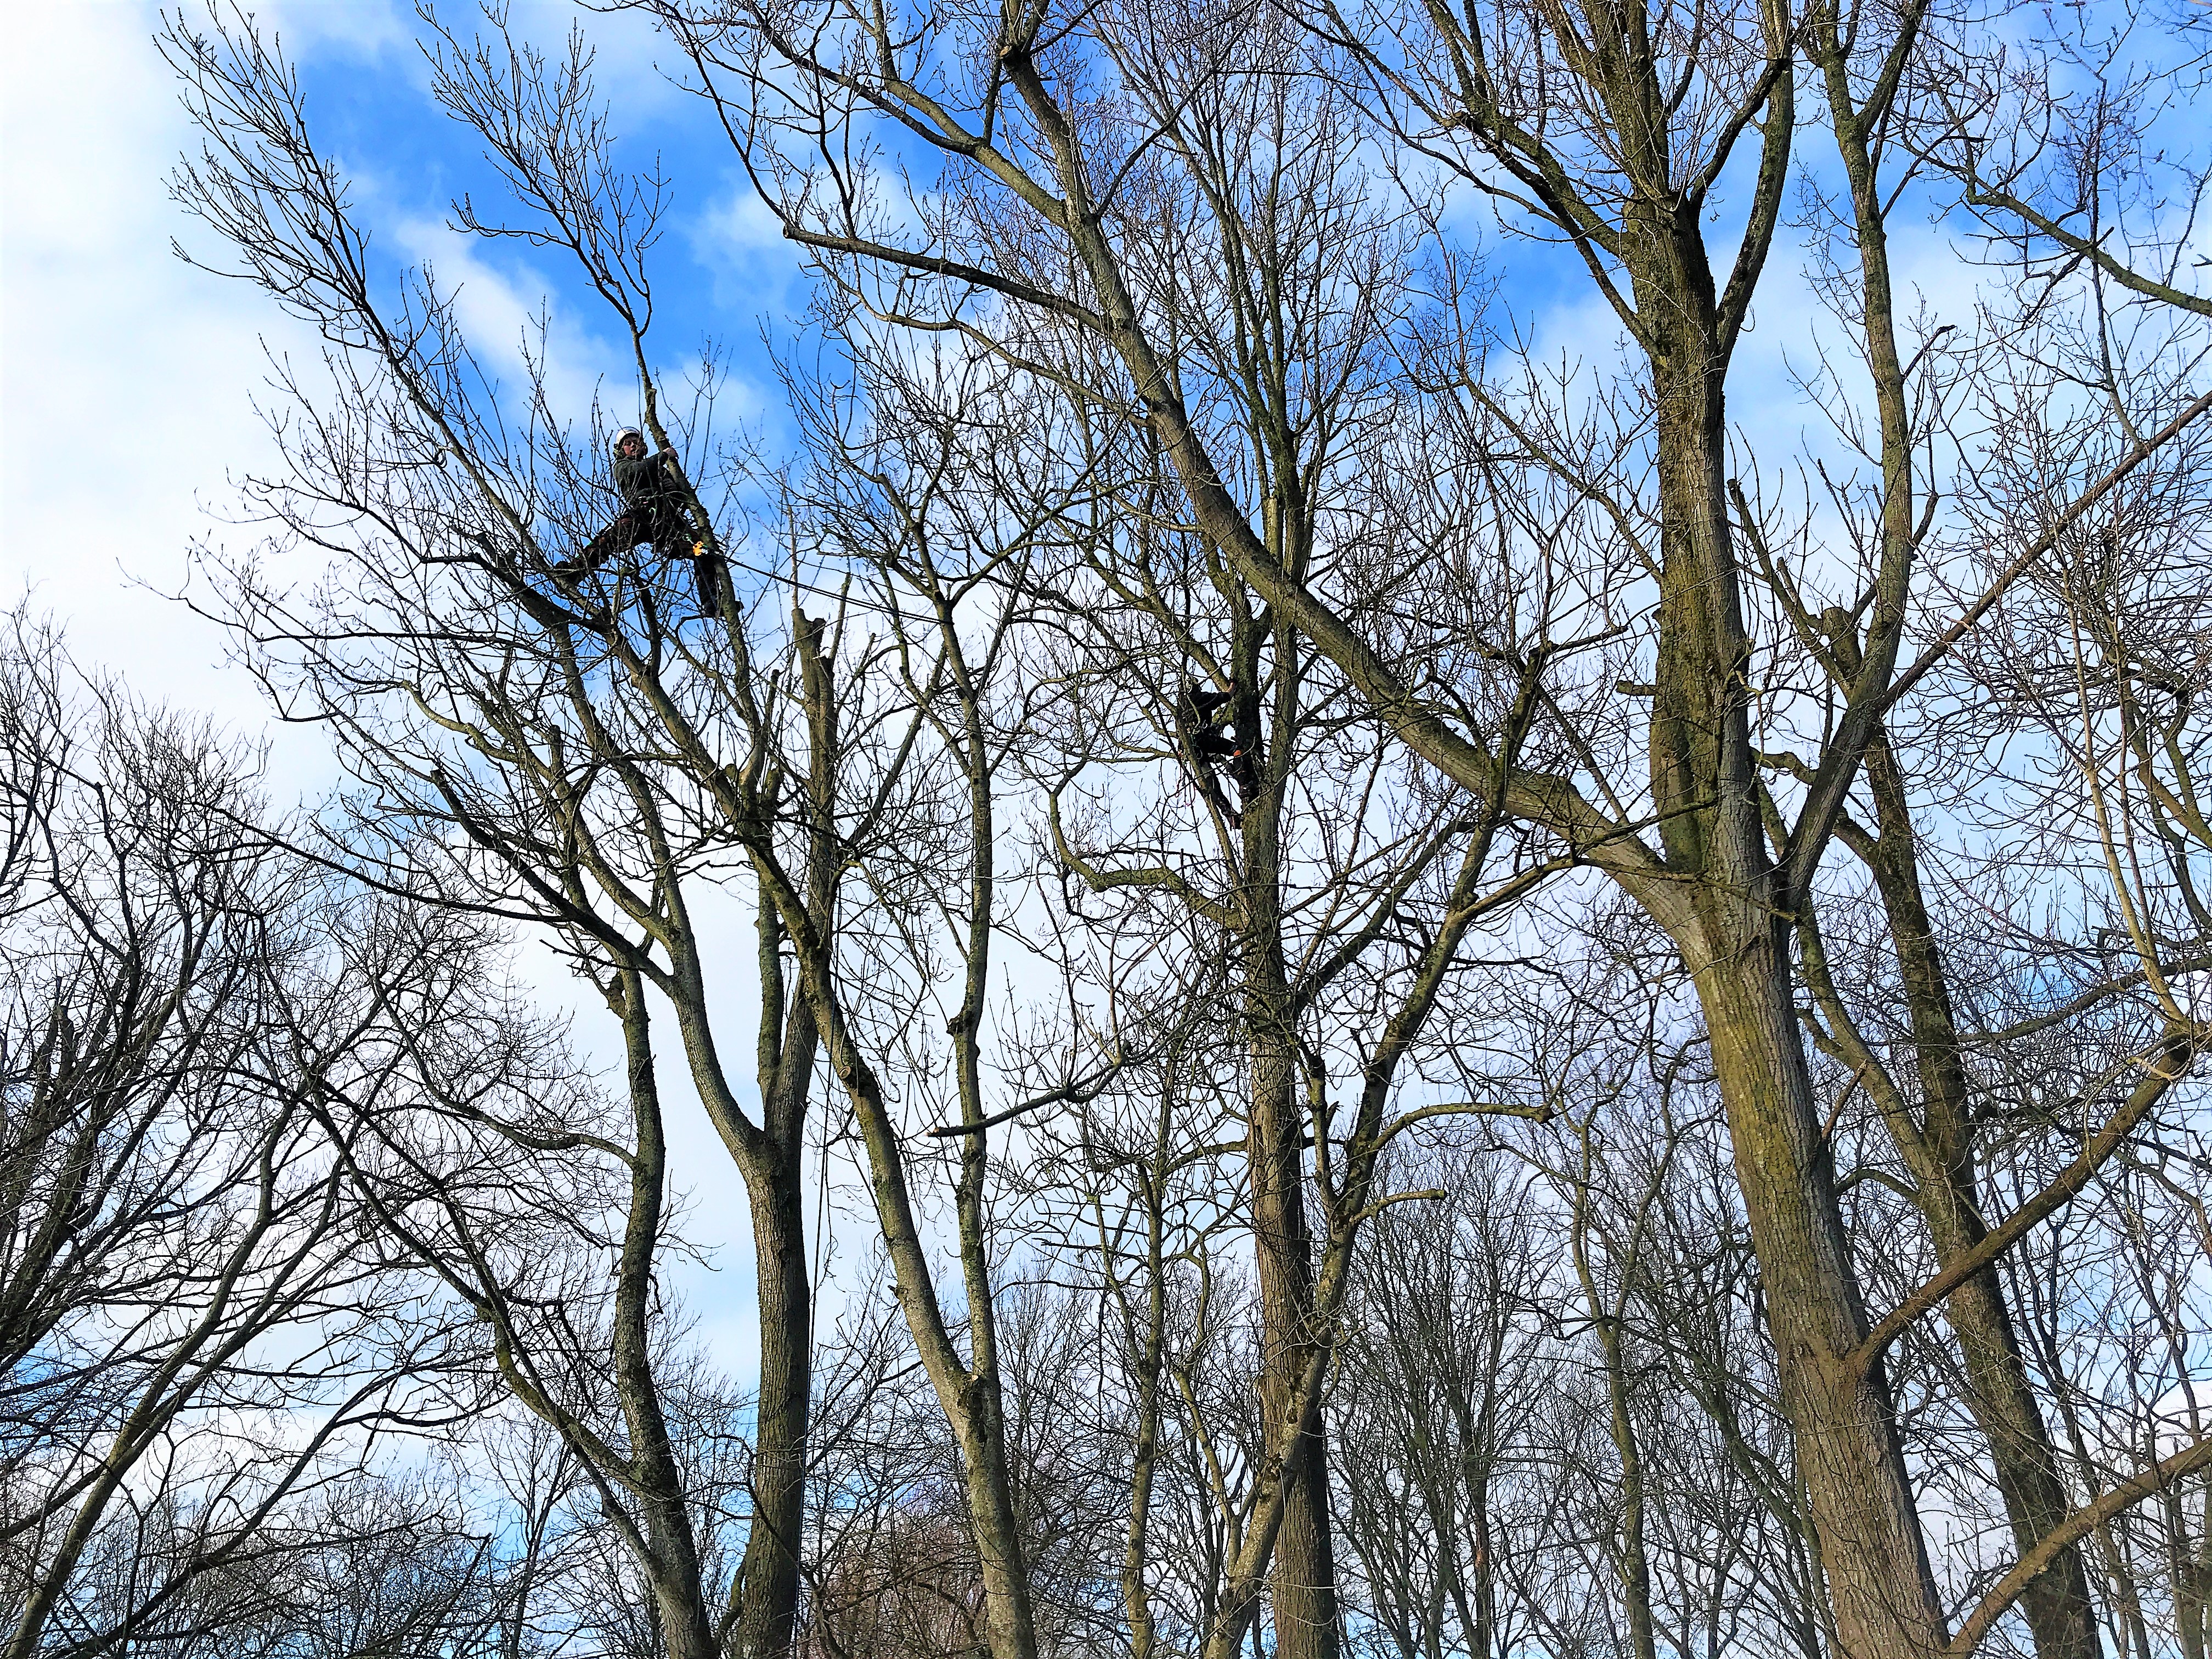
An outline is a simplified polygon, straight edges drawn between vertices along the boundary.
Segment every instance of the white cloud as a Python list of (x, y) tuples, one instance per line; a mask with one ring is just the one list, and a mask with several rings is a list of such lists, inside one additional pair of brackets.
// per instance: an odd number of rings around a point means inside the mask
[(781, 312), (791, 285), (799, 274), (799, 250), (782, 234), (781, 222), (742, 176), (724, 197), (708, 206), (690, 225), (690, 243), (695, 256), (712, 273), (718, 304), (739, 304), (754, 310)]
[(7, 157), (0, 211), (0, 601), (13, 602), (28, 586), (39, 607), (66, 621), (79, 655), (128, 671), (136, 685), (247, 728), (264, 723), (259, 698), (241, 675), (217, 668), (224, 644), (215, 630), (138, 584), (173, 590), (183, 579), (187, 539), (210, 526), (202, 505), (227, 497), (226, 474), (267, 462), (272, 451), (252, 404), (264, 367), (263, 343), (299, 343), (258, 294), (186, 269), (169, 252), (182, 218), (165, 194), (164, 174), (191, 136), (150, 37), (159, 21), (154, 8), (132, 3), (22, 8), (10, 16), (13, 53), (0, 76), (0, 145)]
[(411, 46), (414, 33), (411, 10), (397, 0), (346, 0), (341, 4), (327, 0), (257, 0), (250, 9), (260, 22), (280, 35), (286, 52), (297, 59), (334, 52), (368, 57)]
[[(628, 359), (614, 341), (596, 337), (562, 306), (544, 297), (552, 285), (526, 264), (517, 271), (503, 270), (485, 258), (480, 240), (428, 218), (410, 218), (393, 227), (393, 243), (407, 259), (432, 271), (441, 294), (451, 299), (462, 331), (485, 368), (501, 378), (503, 398), (519, 397), (527, 392), (528, 354), (542, 352), (550, 400), (556, 413), (582, 418), (603, 381), (617, 410), (627, 407)], [(538, 325), (542, 313), (548, 321), (542, 337)]]

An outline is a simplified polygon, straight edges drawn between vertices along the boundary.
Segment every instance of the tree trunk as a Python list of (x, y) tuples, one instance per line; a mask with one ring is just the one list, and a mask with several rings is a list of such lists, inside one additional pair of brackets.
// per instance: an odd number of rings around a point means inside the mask
[(1920, 1659), (1943, 1650), (1948, 1635), (1902, 1456), (1884, 1365), (1853, 1358), (1869, 1329), (1796, 1018), (1779, 884), (1761, 819), (1749, 721), (1748, 649), (1724, 491), (1723, 347), (1693, 209), (1644, 228), (1636, 277), (1639, 313), (1651, 320), (1662, 518), (1661, 616), (1650, 744), (1653, 794), (1671, 876), (1685, 887), (1693, 923), (1674, 933), (1700, 998), (1763, 1284), (1780, 1386), (1822, 1552), (1838, 1636), (1852, 1659)]
[(720, 1659), (712, 1622), (702, 1595), (699, 1558), (679, 1469), (652, 1368), (650, 1333), (654, 1255), (660, 1235), (666, 1176), (666, 1148), (641, 975), (627, 968), (619, 975), (617, 1009), (624, 1030), (627, 1074), (638, 1148), (631, 1167), (631, 1194), (617, 1270), (610, 1368), (629, 1442), (629, 1485), (644, 1520), (643, 1566), (650, 1584), (669, 1659)]
[[(1264, 1352), (1259, 1388), (1265, 1433), (1285, 1423), (1299, 1407), (1303, 1377), (1315, 1354), (1313, 1245), (1305, 1211), (1303, 1152), (1306, 1125), (1298, 1104), (1297, 1054), (1282, 945), (1278, 880), (1279, 786), (1271, 777), (1246, 808), (1246, 873), (1243, 944), (1246, 955), (1246, 1006), (1252, 1069), (1248, 1152)], [(1297, 1439), (1285, 1460), (1285, 1506), (1269, 1579), (1277, 1659), (1336, 1659), (1338, 1620), (1325, 1429), (1317, 1400), (1306, 1410)]]
[[(1163, 1084), (1149, 1178), (1144, 1184), (1146, 1234), (1145, 1316), (1141, 1328), (1130, 1321), (1137, 1384), (1136, 1426), (1130, 1467), (1128, 1509), (1122, 1570), (1122, 1600), (1130, 1633), (1130, 1659), (1155, 1659), (1158, 1635), (1147, 1577), (1152, 1564), (1152, 1506), (1158, 1461), (1164, 1375), (1166, 1366), (1169, 1258), (1166, 1245), (1166, 1208), (1174, 1163), (1171, 1136), (1176, 1097), (1173, 1088)], [(1110, 1275), (1114, 1267), (1109, 1257), (1101, 1266)], [(1120, 1298), (1126, 1316), (1128, 1304), (1125, 1294)]]
[[(1255, 1066), (1254, 1108), (1249, 1141), (1264, 1352), (1260, 1389), (1264, 1423), (1272, 1429), (1297, 1407), (1302, 1377), (1314, 1352), (1311, 1247), (1303, 1194), (1303, 1118), (1298, 1111), (1290, 1057), (1279, 1045), (1262, 1042)], [(1285, 1502), (1270, 1582), (1277, 1659), (1336, 1659), (1337, 1610), (1325, 1431), (1317, 1401), (1305, 1412), (1298, 1440), (1286, 1461)]]
[(750, 1194), (757, 1265), (760, 1379), (752, 1467), (753, 1518), (740, 1570), (741, 1600), (736, 1645), (739, 1659), (784, 1659), (793, 1649), (800, 1584), (799, 1548), (804, 1518), (805, 1480), (811, 1410), (811, 1313), (800, 1183), (796, 1158), (785, 1152), (769, 1180), (753, 1186)]
[[(1921, 1133), (1908, 1122), (1897, 1124), (1899, 1147), (1911, 1170), (1939, 1265), (1945, 1267), (1979, 1242), (1985, 1231), (1978, 1210), (1970, 1100), (1948, 983), (1922, 894), (1904, 781), (1885, 738), (1870, 743), (1865, 769), (1877, 811), (1877, 833), (1869, 861), (1886, 908), (1907, 1001), (1924, 1105)], [(2033, 1389), (1999, 1277), (1994, 1267), (1965, 1283), (1946, 1302), (1946, 1314), (1960, 1346), (1969, 1385), (1966, 1402), (1986, 1439), (2017, 1549), (2025, 1557), (2071, 1512), (2053, 1447)], [(2021, 1597), (2039, 1659), (2094, 1659), (2100, 1648), (2084, 1560), (2079, 1547), (2069, 1547)]]
[(1944, 1650), (1947, 1634), (1897, 1436), (1893, 1401), (1881, 1359), (1860, 1365), (1850, 1358), (1868, 1332), (1792, 1007), (1786, 962), (1776, 940), (1762, 953), (1751, 940), (1741, 962), (1715, 962), (1698, 977), (1741, 1183), (1760, 1267), (1784, 1410), (1794, 1427), (1797, 1457), (1819, 1540), (1838, 1637), (1852, 1659), (1924, 1659)]
[(1627, 1370), (1619, 1321), (1607, 1316), (1598, 1322), (1598, 1333), (1607, 1377), (1611, 1431), (1622, 1467), (1621, 1556), (1619, 1565), (1634, 1659), (1657, 1659), (1646, 1534), (1646, 1482), (1632, 1411)]

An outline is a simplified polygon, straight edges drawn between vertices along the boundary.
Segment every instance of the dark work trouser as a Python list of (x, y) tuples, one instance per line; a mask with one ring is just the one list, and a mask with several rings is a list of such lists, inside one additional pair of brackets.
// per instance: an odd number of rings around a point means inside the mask
[(608, 559), (641, 544), (651, 544), (659, 556), (665, 558), (689, 557), (696, 537), (687, 515), (672, 504), (648, 504), (628, 508), (586, 545), (576, 562), (584, 571), (594, 571)]
[(717, 554), (694, 556), (692, 550), (699, 539), (689, 515), (672, 505), (649, 504), (629, 508), (589, 543), (576, 559), (556, 568), (562, 575), (592, 572), (618, 554), (650, 543), (657, 556), (665, 561), (684, 560), (691, 563), (694, 588), (701, 611), (710, 616), (718, 612), (720, 591), (725, 578), (725, 561)]

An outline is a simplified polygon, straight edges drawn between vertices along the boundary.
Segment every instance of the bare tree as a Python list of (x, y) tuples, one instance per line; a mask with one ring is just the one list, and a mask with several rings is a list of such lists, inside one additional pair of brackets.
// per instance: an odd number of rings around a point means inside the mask
[(253, 1574), (283, 1570), (317, 1533), (311, 1512), (388, 1437), (437, 1415), (426, 1401), (452, 1364), (453, 1328), (433, 1317), (400, 1333), (407, 1285), (367, 1242), (313, 1115), (325, 1079), (358, 1065), (354, 1042), (374, 1015), (366, 986), (347, 975), (333, 929), (343, 895), (271, 842), (252, 765), (211, 729), (137, 705), (118, 687), (79, 676), (53, 635), (16, 614), (0, 653), (0, 740), (5, 743), (4, 1003), (0, 1034), (6, 1136), (0, 1143), (0, 1329), (5, 1332), (6, 1431), (0, 1441), (0, 1571), (15, 1600), (9, 1652), (99, 1652), (124, 1643), (173, 1643)]
[[(1881, 132), (1901, 76), (1924, 65), (1917, 14), (1865, 30), (1766, 5), (1696, 17), (1648, 7), (1582, 15), (1518, 5), (1326, 14), (1333, 58), (1270, 51), (1260, 12), (1193, 17), (1033, 8), (975, 21), (850, 10), (660, 7), (793, 236), (886, 313), (969, 331), (1024, 363), (1028, 332), (1051, 325), (1096, 343), (1079, 382), (1103, 406), (1139, 413), (1173, 468), (1191, 521), (1264, 603), (1314, 641), (1381, 722), (1447, 778), (1609, 875), (1674, 941), (1694, 986), (1729, 1120), (1839, 1639), (1854, 1651), (1924, 1654), (1948, 1644), (1947, 1614), (1917, 1517), (1884, 1357), (1899, 1334), (1982, 1271), (2079, 1187), (2062, 1178), (1955, 1254), (1881, 1319), (1869, 1315), (1822, 1133), (1824, 1115), (1795, 1012), (1796, 930), (1882, 721), (2053, 544), (2209, 406), (2203, 398), (2164, 389), (2100, 469), (2054, 478), (2031, 532), (1954, 613), (1923, 574), (1893, 300), (1880, 244)], [(1581, 629), (1597, 633), (1632, 615), (1632, 657), (1604, 676), (1561, 668), (1541, 685), (1561, 762), (1513, 772), (1498, 719), (1463, 690), (1516, 672), (1488, 608), (1459, 596), (1411, 617), (1299, 565), (1231, 457), (1243, 441), (1218, 413), (1235, 380), (1189, 347), (1163, 270), (1201, 245), (1231, 265), (1259, 212), (1210, 188), (1207, 101), (1243, 80), (1346, 74), (1419, 178), (1418, 155), (1461, 173), (1527, 225), (1572, 247), (1632, 345), (1612, 439), (1527, 378), (1516, 403), (1479, 376), (1488, 333), (1425, 362), (1440, 406), (1468, 405), (1492, 474), (1573, 504), (1521, 568), (1577, 548)], [(1877, 534), (1830, 621), (1851, 631), (1824, 719), (1780, 799), (1762, 763), (1777, 721), (1750, 666), (1775, 647), (1746, 595), (1765, 532), (1730, 493), (1725, 387), (1786, 200), (1797, 128), (1796, 57), (1808, 40), (1823, 64), (1864, 258), (1855, 276), (1884, 446)], [(881, 125), (944, 167), (919, 237), (886, 232), (878, 192), (901, 181), (806, 140)], [(2065, 1554), (2030, 1426), (1994, 1413), (2027, 1563)], [(2185, 1012), (2144, 1051), (2154, 1075), (2090, 1139), (2092, 1163), (2107, 1156), (2195, 1055), (2199, 1030)], [(1785, 653), (1827, 610), (1792, 599), (1785, 575), (1772, 582)], [(1742, 231), (1715, 247), (1706, 217), (1738, 176), (1747, 181)], [(2078, 1583), (2037, 1615), (2057, 1644), (2080, 1642)], [(1909, 620), (1925, 604), (1932, 640), (1917, 658), (1904, 655)], [(1480, 522), (1439, 519), (1436, 540), (1462, 542)], [(1281, 149), (1230, 153), (1263, 177)]]
[[(246, 20), (164, 37), (207, 143), (176, 187), (252, 276), (331, 340), (331, 392), (288, 382), (301, 416), (285, 476), (249, 486), (255, 509), (289, 534), (342, 560), (346, 574), (316, 595), (298, 596), (250, 562), (222, 568), (224, 612), (282, 699), (327, 724), (358, 786), (333, 824), (334, 855), (372, 881), (428, 903), (541, 927), (596, 990), (622, 1031), (632, 1133), (624, 1143), (525, 1116), (470, 1121), (527, 1152), (596, 1158), (624, 1187), (605, 1333), (568, 1329), (518, 1287), (526, 1261), (474, 1255), (466, 1211), (421, 1173), (384, 1198), (380, 1215), (493, 1327), (509, 1386), (567, 1437), (651, 1583), (671, 1651), (707, 1653), (731, 1632), (748, 1653), (786, 1652), (794, 1638), (812, 1346), (801, 1182), (809, 1092), (820, 1046), (814, 1010), (776, 968), (791, 915), (763, 903), (754, 1111), (724, 1061), (698, 908), (715, 904), (735, 809), (773, 837), (795, 827), (795, 898), (817, 935), (832, 938), (842, 855), (824, 810), (831, 774), (767, 764), (755, 700), (782, 696), (772, 674), (756, 684), (746, 621), (728, 581), (696, 582), (710, 614), (687, 619), (682, 573), (649, 562), (580, 560), (605, 496), (551, 400), (540, 371), (518, 401), (502, 398), (471, 355), (445, 293), (428, 274), (386, 295), (377, 288), (343, 181), (314, 145), (295, 75)], [(763, 1352), (745, 1553), (725, 1614), (712, 1610), (699, 1494), (689, 1491), (656, 1354), (670, 1168), (652, 1022), (655, 998), (672, 1009), (688, 1075), (751, 1194)], [(647, 342), (653, 313), (647, 259), (665, 210), (665, 184), (618, 169), (580, 39), (551, 61), (499, 32), (482, 44), (439, 36), (434, 92), (486, 149), (522, 216), (511, 222), (480, 202), (456, 209), (463, 225), (569, 254), (632, 345), (647, 428), (667, 450), (671, 420)], [(733, 481), (710, 482), (711, 385), (690, 410), (696, 453), (684, 491), (702, 557), (720, 561)], [(622, 1428), (609, 1433), (574, 1389), (596, 1340), (607, 1343)], [(445, 1117), (468, 1119), (465, 1094), (438, 1103)], [(440, 1218), (426, 1232), (406, 1219), (422, 1204)]]
[[(773, 557), (726, 535), (754, 479), (711, 443), (712, 385), (683, 418), (647, 346), (664, 180), (619, 172), (580, 48), (549, 64), (504, 34), (433, 33), (437, 95), (487, 149), (516, 206), (460, 204), (463, 227), (559, 254), (619, 325), (656, 444), (682, 442), (699, 568), (741, 573), (685, 592), (675, 563), (576, 557), (604, 496), (544, 375), (495, 397), (431, 281), (386, 305), (284, 67), (252, 40), (171, 39), (215, 138), (183, 191), (337, 346), (283, 479), (256, 504), (348, 574), (313, 596), (238, 561), (226, 603), (284, 706), (337, 732), (358, 787), (321, 851), (390, 894), (343, 973), (380, 989), (375, 1039), (301, 1075), (348, 1198), (481, 1323), (504, 1388), (556, 1435), (524, 1558), (609, 1592), (616, 1647), (1205, 1653), (1357, 1644), (1428, 1656), (1589, 1647), (1922, 1656), (2023, 1638), (2053, 1656), (2158, 1646), (2206, 1642), (2197, 1091), (2209, 919), (2200, 786), (2203, 306), (2182, 256), (2199, 181), (2148, 136), (2191, 73), (2054, 36), (2008, 59), (1930, 7), (1037, 7), (981, 15), (653, 1), (742, 157), (816, 265), (823, 362), (786, 366), (807, 453), (782, 473)], [(753, 1199), (767, 1346), (748, 1518), (732, 1487), (728, 1395), (684, 1361), (653, 1275), (672, 1240), (654, 1024), (672, 1015), (690, 1074)], [(572, 1078), (545, 1111), (434, 1042), (481, 914), (555, 939), (625, 1034), (628, 1130), (608, 1132)], [(850, 1401), (809, 1502), (813, 1334), (799, 1177), (811, 1073), (827, 1054), (844, 1107), (823, 1125), (854, 1159), (920, 1380), (883, 1322), (848, 1325)], [(1622, 332), (1619, 362), (1540, 360), (1462, 233), (1468, 190), (1498, 205), (1507, 251), (1548, 239)], [(1755, 310), (1797, 303), (1782, 259), (1794, 179), (1824, 325), (1798, 374), (1830, 437), (1731, 429), (1729, 395)], [(1978, 311), (1913, 313), (1892, 259), (1894, 215), (1933, 203), (1990, 237)], [(705, 920), (739, 882), (758, 903), (757, 1113), (725, 1071)], [(614, 1544), (556, 1545), (592, 1498), (615, 1504)], [(1462, 1121), (1498, 1109), (1548, 1122), (1499, 1139)], [(501, 1186), (504, 1158), (557, 1200)]]

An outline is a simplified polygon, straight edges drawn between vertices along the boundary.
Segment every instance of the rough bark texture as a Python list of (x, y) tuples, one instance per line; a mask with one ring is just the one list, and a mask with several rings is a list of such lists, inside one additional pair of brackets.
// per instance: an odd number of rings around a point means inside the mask
[(611, 1358), (612, 1379), (628, 1434), (630, 1468), (627, 1483), (641, 1512), (646, 1547), (641, 1555), (669, 1659), (720, 1659), (711, 1618), (700, 1591), (700, 1562), (679, 1468), (653, 1371), (650, 1343), (653, 1258), (659, 1236), (666, 1177), (666, 1150), (641, 975), (628, 969), (620, 975), (618, 998), (625, 1042), (627, 1076), (637, 1139), (629, 1208), (618, 1264)]
[[(1865, 769), (1878, 816), (1871, 863), (1899, 963), (1923, 1100), (1922, 1125), (1900, 1124), (1899, 1143), (1910, 1168), (1939, 1264), (1945, 1267), (1982, 1238), (1968, 1083), (1961, 1060), (1948, 983), (1922, 895), (1904, 781), (1885, 739), (1870, 744)], [(2000, 1279), (1994, 1267), (1967, 1280), (1946, 1301), (1946, 1314), (1960, 1344), (1969, 1385), (1966, 1401), (1985, 1437), (2019, 1553), (2026, 1558), (2071, 1511), (2048, 1430), (2036, 1400)], [(2021, 1598), (2040, 1659), (2093, 1659), (2100, 1648), (2085, 1565), (2079, 1547), (2069, 1547)]]
[[(1339, 1619), (1328, 1493), (1327, 1437), (1318, 1399), (1307, 1399), (1304, 1379), (1318, 1349), (1313, 1242), (1305, 1201), (1304, 1145), (1308, 1126), (1300, 1107), (1298, 1056), (1283, 931), (1280, 842), (1285, 756), (1295, 724), (1297, 640), (1284, 629), (1275, 638), (1276, 702), (1271, 738), (1254, 761), (1260, 788), (1244, 805), (1243, 879), (1237, 943), (1243, 957), (1244, 1005), (1250, 1060), (1247, 1152), (1264, 1351), (1258, 1391), (1268, 1433), (1299, 1417), (1298, 1436), (1285, 1455), (1284, 1507), (1268, 1583), (1278, 1659), (1337, 1659)], [(1258, 732), (1261, 627), (1248, 620), (1237, 630), (1237, 716), (1243, 732)]]
[(1884, 1367), (1853, 1358), (1869, 1331), (1796, 1015), (1780, 887), (1759, 812), (1746, 670), (1749, 654), (1725, 501), (1722, 330), (1693, 215), (1678, 210), (1666, 234), (1648, 234), (1636, 276), (1639, 313), (1652, 319), (1662, 524), (1660, 639), (1650, 750), (1653, 792), (1669, 867), (1686, 884), (1694, 927), (1678, 933), (1705, 1018), (1748, 1220), (1760, 1263), (1781, 1389), (1823, 1554), (1839, 1638), (1856, 1659), (1900, 1659), (1941, 1651), (1948, 1635), (1905, 1472)]
[(737, 1652), (745, 1659), (779, 1659), (793, 1651), (800, 1585), (799, 1543), (804, 1518), (805, 1476), (811, 1412), (811, 1309), (797, 1160), (781, 1158), (772, 1179), (752, 1188), (750, 1204), (756, 1251), (761, 1363), (752, 1477), (753, 1519), (740, 1569)]
[(1755, 960), (1751, 972), (1707, 970), (1698, 982), (1729, 1121), (1738, 1174), (1760, 1264), (1784, 1405), (1795, 1430), (1798, 1463), (1819, 1540), (1838, 1636), (1846, 1652), (1872, 1659), (1899, 1659), (1942, 1652), (1947, 1637), (1899, 1443), (1893, 1401), (1881, 1361), (1861, 1365), (1853, 1356), (1867, 1329), (1802, 1050), (1797, 1048), (1786, 968), (1778, 944), (1770, 947), (1763, 980)]

